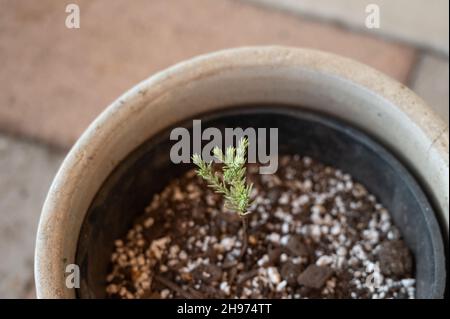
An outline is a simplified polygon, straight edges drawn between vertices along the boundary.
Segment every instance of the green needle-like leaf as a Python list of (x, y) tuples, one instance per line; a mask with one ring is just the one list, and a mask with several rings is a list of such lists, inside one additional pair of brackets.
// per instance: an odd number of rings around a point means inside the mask
[(225, 206), (229, 209), (236, 211), (241, 216), (248, 214), (248, 208), (250, 205), (250, 197), (252, 189), (252, 184), (247, 185), (246, 180), (246, 151), (248, 146), (248, 142), (247, 138), (241, 138), (236, 148), (230, 146), (226, 148), (225, 155), (219, 147), (213, 148), (213, 155), (223, 164), (221, 177), (218, 173), (213, 172), (212, 163), (208, 163), (204, 162), (199, 154), (194, 154), (192, 159), (197, 168), (197, 174), (208, 182), (208, 186), (212, 188), (215, 192), (223, 194), (225, 201)]

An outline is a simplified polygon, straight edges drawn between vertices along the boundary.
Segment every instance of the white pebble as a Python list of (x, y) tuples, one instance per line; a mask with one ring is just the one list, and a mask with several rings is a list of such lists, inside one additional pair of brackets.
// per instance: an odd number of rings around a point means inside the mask
[(220, 286), (220, 290), (222, 290), (226, 295), (230, 295), (230, 287), (228, 283), (224, 281), (225, 282), (221, 282)]
[(329, 256), (325, 255), (323, 255), (316, 261), (316, 265), (319, 266), (325, 266), (329, 265), (333, 262), (333, 258)]
[(163, 289), (160, 294), (160, 295), (162, 299), (166, 299), (170, 294), (170, 290), (166, 289)]
[(235, 238), (230, 237), (226, 237), (222, 239), (220, 243), (224, 249), (224, 250), (228, 251), (232, 249), (234, 246), (236, 241)]
[(409, 278), (405, 279), (402, 279), (401, 282), (404, 287), (412, 287), (415, 283), (415, 279)]
[(313, 237), (320, 237), (321, 235), (321, 231), (320, 226), (316, 225), (311, 225), (310, 228), (310, 232)]
[(283, 193), (279, 199), (278, 201), (280, 203), (278, 204), (285, 205), (289, 203), (289, 197), (287, 193)]
[(290, 237), (289, 235), (284, 235), (286, 236), (281, 237), (280, 241), (281, 245), (285, 245), (283, 246), (287, 245), (288, 242)]
[(347, 253), (347, 251), (345, 247), (339, 247), (336, 252), (337, 254), (337, 255), (341, 256), (345, 256)]
[(264, 256), (257, 261), (258, 266), (262, 266), (269, 261), (268, 255), (266, 253)]
[(284, 290), (284, 288), (286, 287), (287, 283), (287, 282), (288, 281), (284, 280), (282, 281), (277, 285), (276, 290), (279, 292), (283, 290)]
[(181, 251), (180, 252), (178, 256), (180, 260), (186, 260), (188, 256), (187, 257), (187, 253), (183, 250)]
[(279, 243), (280, 239), (280, 235), (277, 233), (272, 233), (268, 236), (268, 240), (275, 243)]
[(341, 229), (339, 224), (336, 224), (331, 228), (330, 233), (335, 236), (340, 234), (341, 233)]
[(278, 268), (273, 267), (269, 267), (268, 269), (267, 267), (267, 274), (271, 283), (276, 285), (280, 283), (281, 277), (277, 269)]

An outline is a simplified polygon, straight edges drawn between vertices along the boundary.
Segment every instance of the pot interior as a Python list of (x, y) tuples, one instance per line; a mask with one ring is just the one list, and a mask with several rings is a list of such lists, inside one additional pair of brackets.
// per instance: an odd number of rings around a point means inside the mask
[[(243, 106), (194, 117), (202, 120), (202, 129), (215, 126), (223, 132), (225, 128), (278, 128), (279, 154), (298, 154), (310, 157), (348, 173), (357, 181), (363, 184), (390, 212), (406, 243), (414, 254), (416, 282), (416, 298), (438, 298), (443, 296), (445, 281), (440, 270), (445, 269), (445, 258), (442, 248), (442, 237), (433, 211), (425, 195), (408, 171), (390, 154), (381, 146), (364, 134), (343, 123), (319, 114), (315, 114), (287, 106)], [(175, 127), (185, 127), (192, 133), (192, 118), (163, 131), (136, 149), (124, 160), (117, 167), (103, 184), (90, 206), (83, 223), (79, 238), (76, 260), (81, 269), (81, 287), (77, 290), (78, 298), (105, 298), (106, 276), (109, 270), (109, 261), (114, 245), (114, 240), (125, 235), (137, 216), (142, 213), (154, 194), (161, 191), (171, 179), (177, 177), (187, 170), (193, 168), (192, 164), (173, 164), (169, 158), (171, 146), (176, 142), (169, 139), (171, 129)]]

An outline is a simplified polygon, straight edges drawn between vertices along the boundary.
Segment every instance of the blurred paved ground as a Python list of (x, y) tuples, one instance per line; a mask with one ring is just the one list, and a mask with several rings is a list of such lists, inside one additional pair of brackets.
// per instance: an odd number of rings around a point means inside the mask
[(39, 4), (31, 0), (1, 0), (4, 8), (0, 12), (0, 60), (4, 63), (0, 78), (0, 86), (3, 92), (0, 97), (0, 126), (14, 132), (33, 136), (51, 143), (66, 146), (71, 145), (97, 114), (119, 95), (139, 81), (160, 70), (179, 61), (200, 54), (230, 47), (270, 44), (311, 47), (334, 52), (359, 60), (385, 72), (405, 83), (415, 59), (414, 49), (401, 45), (362, 35), (324, 24), (235, 1), (223, 0), (163, 0), (158, 1), (136, 0), (131, 1), (121, 0), (80, 0), (81, 28), (77, 30), (65, 28), (64, 23), (66, 15), (64, 1), (40, 0)]
[[(270, 44), (311, 47), (338, 53), (371, 65), (413, 88), (448, 122), (449, 85), (448, 42), (448, 0), (392, 0), (333, 0), (152, 0), (80, 0), (76, 1), (32, 0), (0, 0), (0, 254), (0, 297), (33, 297), (32, 263), (36, 225), (45, 194), (65, 152), (89, 123), (114, 99), (137, 82), (170, 65), (195, 55), (229, 47)], [(363, 25), (366, 3), (379, 3), (382, 10), (382, 29), (369, 31)], [(64, 27), (66, 3), (79, 3), (81, 11), (81, 30), (69, 30)], [(59, 152), (47, 145), (59, 145)]]
[[(243, 0), (248, 2), (273, 8), (297, 15), (318, 18), (325, 22), (333, 22), (352, 29), (369, 33), (376, 36), (384, 36), (420, 47), (437, 51), (447, 56), (449, 52), (449, 0), (378, 0), (374, 1), (354, 0)], [(367, 4), (376, 4), (380, 7), (381, 29), (367, 29), (364, 24), (366, 15), (365, 10)]]
[(419, 95), (428, 102), (447, 123), (449, 122), (449, 64), (448, 59), (429, 54), (423, 54), (417, 64), (416, 69), (412, 78), (411, 88)]
[(0, 133), (0, 251), (1, 255), (0, 262), (0, 298), (28, 297), (32, 296), (34, 288), (33, 273), (33, 255), (36, 230), (41, 207), (51, 181), (63, 157), (63, 153), (42, 146), (35, 143), (18, 140)]

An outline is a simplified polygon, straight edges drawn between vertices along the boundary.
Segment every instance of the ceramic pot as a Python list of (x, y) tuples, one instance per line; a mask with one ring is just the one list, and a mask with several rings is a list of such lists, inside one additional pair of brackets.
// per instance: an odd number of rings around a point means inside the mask
[[(417, 229), (414, 250), (420, 251), (420, 243), (426, 242), (425, 248), (434, 261), (416, 264), (416, 272), (427, 268), (434, 278), (418, 284), (418, 297), (435, 298), (442, 297), (445, 286), (445, 259), (443, 245), (447, 245), (449, 208), (448, 127), (427, 105), (405, 86), (362, 64), (331, 54), (312, 50), (278, 47), (252, 47), (227, 50), (198, 57), (174, 66), (145, 80), (120, 97), (99, 116), (79, 139), (65, 159), (52, 185), (43, 208), (37, 236), (35, 263), (37, 294), (39, 298), (75, 298), (78, 292), (66, 287), (66, 265), (76, 263), (77, 253), (87, 246), (92, 238), (86, 238), (81, 232), (86, 226), (88, 213), (99, 193), (111, 180), (114, 172), (126, 168), (130, 158), (165, 130), (191, 118), (233, 109), (250, 104), (268, 108), (289, 108), (323, 115), (328, 119), (342, 123), (369, 138), (396, 160), (415, 181), (424, 197), (431, 213), (423, 215), (421, 222), (428, 232), (421, 233)], [(92, 268), (105, 266), (89, 266), (89, 272), (81, 264), (81, 268), (86, 277), (99, 271)], [(440, 222), (444, 238), (443, 244), (436, 220)], [(163, 179), (154, 179), (153, 183), (162, 186)], [(91, 291), (90, 297), (100, 297)], [(96, 282), (104, 278), (90, 278)], [(414, 229), (409, 229), (413, 238)]]

